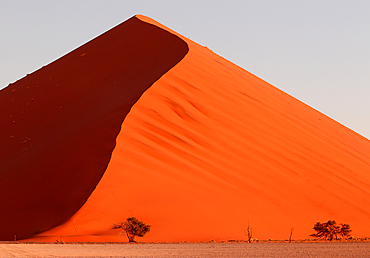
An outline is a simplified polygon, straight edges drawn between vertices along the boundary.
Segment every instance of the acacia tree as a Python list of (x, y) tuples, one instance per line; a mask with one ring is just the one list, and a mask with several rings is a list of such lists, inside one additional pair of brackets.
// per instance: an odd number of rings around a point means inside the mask
[(338, 235), (342, 237), (343, 238), (349, 237), (352, 231), (350, 228), (349, 224), (339, 224), (339, 225), (333, 220), (329, 220), (328, 222), (322, 223), (318, 222), (315, 224), (313, 229), (317, 232), (316, 233), (309, 235), (318, 238), (325, 239), (329, 239), (331, 242), (335, 236), (336, 241), (338, 239)]
[(131, 218), (127, 218), (125, 222), (122, 222), (118, 224), (113, 224), (112, 229), (123, 229), (126, 233), (127, 236), (129, 240), (129, 242), (135, 242), (134, 240), (135, 236), (142, 237), (147, 233), (150, 231), (150, 225), (147, 225), (143, 222), (139, 220), (135, 217), (129, 217)]

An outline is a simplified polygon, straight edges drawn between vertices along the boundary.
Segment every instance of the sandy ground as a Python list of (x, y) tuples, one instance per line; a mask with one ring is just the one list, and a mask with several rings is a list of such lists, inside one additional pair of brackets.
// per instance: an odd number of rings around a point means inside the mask
[(370, 243), (266, 243), (207, 243), (201, 244), (196, 244), (67, 244), (63, 245), (55, 244), (0, 244), (0, 258), (11, 257), (370, 257)]

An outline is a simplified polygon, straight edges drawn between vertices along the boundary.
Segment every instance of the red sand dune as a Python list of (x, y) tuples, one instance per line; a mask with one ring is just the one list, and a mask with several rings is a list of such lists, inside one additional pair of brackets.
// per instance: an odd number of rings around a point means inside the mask
[(174, 35), (155, 26), (144, 23), (135, 17), (129, 20), (47, 66), (9, 86), (0, 92), (0, 108), (1, 112), (0, 133), (2, 147), (0, 151), (1, 163), (0, 205), (2, 209), (0, 220), (5, 224), (0, 231), (0, 239), (26, 238), (59, 225), (67, 220), (80, 209), (90, 195), (105, 172), (110, 160), (122, 122), (132, 106), (149, 87), (165, 73), (184, 57), (188, 50), (187, 44)]
[(293, 238), (307, 238), (315, 222), (333, 219), (340, 223), (350, 223), (354, 236), (370, 236), (370, 141), (214, 53), (146, 17), (136, 16), (58, 60), (0, 91), (0, 134), (2, 145), (0, 159), (0, 198), (2, 227), (0, 238), (6, 240), (16, 237), (44, 241), (54, 241), (61, 237), (65, 241), (126, 241), (125, 236), (109, 227), (133, 215), (152, 225), (152, 230), (142, 241), (181, 241), (246, 239), (244, 231), (248, 221), (253, 229), (253, 237), (261, 239), (287, 239), (293, 226)]

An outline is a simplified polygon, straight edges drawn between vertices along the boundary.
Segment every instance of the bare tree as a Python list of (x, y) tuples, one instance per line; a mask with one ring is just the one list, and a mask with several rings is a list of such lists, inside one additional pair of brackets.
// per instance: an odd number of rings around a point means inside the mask
[(293, 231), (295, 229), (292, 227), (290, 232), (289, 243), (291, 243)]
[(244, 230), (246, 235), (247, 235), (248, 239), (248, 242), (251, 243), (252, 237), (252, 227), (251, 229), (250, 225), (248, 220), (248, 225), (246, 230)]

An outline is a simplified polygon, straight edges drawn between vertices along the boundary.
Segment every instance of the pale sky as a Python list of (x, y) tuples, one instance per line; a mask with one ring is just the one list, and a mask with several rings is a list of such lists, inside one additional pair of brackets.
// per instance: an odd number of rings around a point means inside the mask
[(268, 82), (364, 136), (370, 139), (370, 0), (364, 0), (184, 0), (4, 0), (0, 0), (0, 89), (53, 61), (136, 14), (142, 14), (152, 18), (200, 44), (208, 47), (218, 54)]

